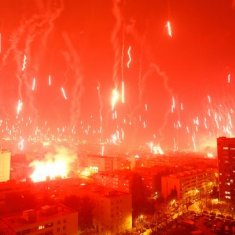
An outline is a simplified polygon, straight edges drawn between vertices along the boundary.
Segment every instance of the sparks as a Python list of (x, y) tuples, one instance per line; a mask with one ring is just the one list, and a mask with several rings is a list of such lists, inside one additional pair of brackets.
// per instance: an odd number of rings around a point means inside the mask
[(26, 55), (24, 55), (22, 67), (22, 71), (24, 71), (26, 67), (26, 63), (27, 59)]
[(32, 87), (32, 91), (34, 91), (36, 86), (36, 80), (37, 79), (33, 78)]
[(18, 100), (16, 112), (17, 112), (17, 114), (18, 116), (21, 111), (22, 111), (23, 103), (21, 100)]
[(171, 110), (173, 114), (174, 111), (176, 106), (174, 97), (172, 97), (172, 103)]
[(117, 90), (118, 89), (114, 89), (112, 90), (111, 105), (113, 111), (115, 107), (117, 102), (119, 99), (119, 94)]
[(130, 45), (127, 52), (128, 56), (127, 67), (129, 70), (131, 62), (132, 61), (131, 54), (131, 49), (132, 49)]
[(147, 104), (143, 105), (145, 106), (145, 110), (147, 113), (148, 109), (148, 105)]
[(231, 81), (231, 76), (232, 75), (228, 74), (227, 81), (229, 84)]
[(24, 149), (24, 143), (25, 141), (22, 137), (18, 143), (18, 149), (21, 151), (25, 150)]
[(61, 86), (61, 91), (64, 98), (66, 101), (68, 99), (64, 88), (62, 87)]
[(172, 37), (172, 29), (170, 21), (167, 21), (166, 25), (169, 38), (170, 37)]
[(48, 86), (51, 86), (51, 75), (49, 75), (48, 78)]
[(208, 94), (207, 99), (208, 97), (208, 102), (211, 103), (211, 98)]

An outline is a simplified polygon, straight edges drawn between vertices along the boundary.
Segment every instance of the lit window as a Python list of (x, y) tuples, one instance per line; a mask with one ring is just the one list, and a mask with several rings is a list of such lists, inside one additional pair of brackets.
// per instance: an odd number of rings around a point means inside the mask
[(225, 191), (225, 194), (232, 194), (228, 191)]
[(45, 226), (43, 225), (39, 225), (38, 228), (38, 230), (41, 230), (45, 228)]
[(231, 199), (231, 196), (227, 196), (226, 194), (225, 198), (227, 199)]

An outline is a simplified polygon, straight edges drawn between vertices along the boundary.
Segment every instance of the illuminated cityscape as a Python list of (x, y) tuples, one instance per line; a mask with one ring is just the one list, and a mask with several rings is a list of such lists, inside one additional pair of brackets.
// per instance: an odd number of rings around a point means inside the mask
[(184, 234), (235, 234), (235, 129), (234, 116), (235, 108), (234, 81), (235, 69), (235, 0), (190, 0), (186, 1), (161, 0), (0, 0), (0, 235), (65, 235)]

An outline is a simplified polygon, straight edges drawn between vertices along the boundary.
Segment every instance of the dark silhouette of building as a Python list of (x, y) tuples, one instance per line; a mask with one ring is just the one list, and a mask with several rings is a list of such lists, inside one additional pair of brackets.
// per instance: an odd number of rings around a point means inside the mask
[(217, 139), (217, 151), (218, 157), (219, 179), (219, 194), (220, 200), (224, 200), (227, 201), (232, 204), (235, 205), (235, 138), (231, 138), (221, 137)]

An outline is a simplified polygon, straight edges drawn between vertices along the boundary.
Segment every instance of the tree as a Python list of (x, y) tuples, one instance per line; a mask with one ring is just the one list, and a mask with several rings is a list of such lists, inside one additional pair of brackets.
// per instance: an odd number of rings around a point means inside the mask
[(93, 213), (94, 205), (89, 197), (77, 197), (76, 195), (72, 195), (65, 198), (64, 203), (67, 206), (77, 211), (78, 213), (78, 226), (80, 230), (83, 230), (88, 229), (93, 227)]
[(132, 194), (132, 200), (133, 216), (134, 218), (145, 211), (148, 206), (146, 193), (146, 189), (144, 185), (140, 175), (134, 173), (132, 177), (130, 189)]
[(30, 193), (31, 192), (26, 191), (24, 192), (11, 192), (6, 194), (6, 198), (5, 202), (7, 206), (7, 211), (12, 212), (20, 212), (24, 210), (35, 208), (36, 200), (35, 196)]

